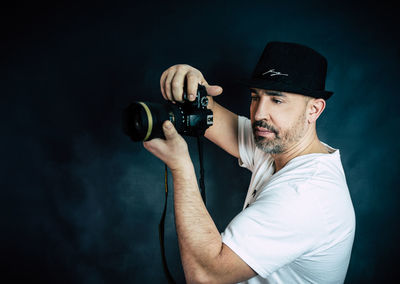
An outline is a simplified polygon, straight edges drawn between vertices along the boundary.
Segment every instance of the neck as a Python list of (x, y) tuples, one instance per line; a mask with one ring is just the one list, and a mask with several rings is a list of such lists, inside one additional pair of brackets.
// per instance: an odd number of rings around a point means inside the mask
[(278, 154), (270, 154), (274, 160), (275, 164), (275, 173), (281, 169), (291, 160), (296, 157), (308, 154), (319, 153), (325, 153), (325, 154), (329, 153), (328, 150), (319, 140), (315, 130), (309, 132), (301, 139), (293, 144), (287, 149), (283, 152)]

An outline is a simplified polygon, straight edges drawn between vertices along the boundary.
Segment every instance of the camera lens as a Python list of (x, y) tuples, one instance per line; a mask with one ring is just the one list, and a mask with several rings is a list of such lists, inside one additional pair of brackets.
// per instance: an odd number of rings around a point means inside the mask
[(148, 138), (151, 132), (152, 124), (152, 120), (151, 113), (146, 104), (139, 102), (134, 102), (129, 107), (124, 110), (123, 115), (123, 129), (126, 135), (127, 135), (134, 141), (142, 141)]
[(178, 131), (182, 128), (182, 121), (179, 108), (171, 103), (167, 104), (161, 104), (145, 102), (134, 102), (125, 109), (123, 113), (123, 129), (126, 135), (127, 135), (134, 141), (146, 141), (155, 138), (163, 138), (162, 123), (167, 120), (172, 121)]
[(135, 131), (139, 133), (143, 131), (143, 123), (141, 117), (141, 112), (139, 111), (135, 112), (134, 111), (133, 118), (133, 126)]

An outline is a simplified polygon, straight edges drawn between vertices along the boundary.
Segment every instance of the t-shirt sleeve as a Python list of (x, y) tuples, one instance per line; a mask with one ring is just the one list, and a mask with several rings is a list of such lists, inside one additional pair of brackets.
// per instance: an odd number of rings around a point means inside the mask
[(294, 189), (286, 188), (275, 188), (282, 192), (277, 195), (265, 194), (261, 196), (252, 204), (234, 218), (222, 234), (222, 241), (229, 247), (255, 271), (262, 277), (266, 277), (273, 272), (291, 262), (303, 254), (309, 252), (316, 244), (320, 238), (321, 228), (323, 221), (319, 219), (321, 212), (309, 202), (291, 193)]
[(255, 145), (254, 138), (251, 125), (251, 121), (247, 118), (242, 116), (238, 116), (238, 134), (239, 156), (240, 154), (239, 161), (239, 165), (248, 169), (253, 172), (254, 164), (254, 155), (256, 147)]

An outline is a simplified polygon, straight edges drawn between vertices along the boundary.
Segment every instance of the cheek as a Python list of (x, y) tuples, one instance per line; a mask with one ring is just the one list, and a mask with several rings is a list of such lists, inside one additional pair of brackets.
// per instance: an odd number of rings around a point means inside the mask
[(277, 129), (281, 132), (286, 132), (291, 129), (297, 124), (299, 123), (300, 116), (294, 114), (294, 112), (290, 111), (286, 111), (280, 110), (282, 111), (277, 111), (272, 114), (271, 113), (271, 118), (272, 122)]
[(306, 117), (304, 113), (300, 113), (295, 116), (292, 116), (290, 119), (290, 123), (287, 124), (287, 129), (298, 129), (296, 130), (303, 129), (306, 125)]

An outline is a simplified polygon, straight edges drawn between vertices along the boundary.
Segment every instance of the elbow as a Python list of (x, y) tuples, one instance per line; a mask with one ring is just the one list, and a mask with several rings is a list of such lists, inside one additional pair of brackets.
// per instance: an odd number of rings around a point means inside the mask
[(220, 284), (215, 277), (213, 277), (211, 273), (210, 273), (205, 270), (199, 270), (201, 269), (194, 271), (189, 275), (187, 275), (186, 279), (187, 283), (194, 284), (212, 284), (216, 283)]
[(207, 259), (203, 259), (203, 261), (186, 261), (183, 266), (185, 274), (186, 281), (187, 283), (202, 284), (220, 284), (223, 282), (221, 278), (222, 274), (221, 275), (219, 254), (214, 257), (208, 257)]

